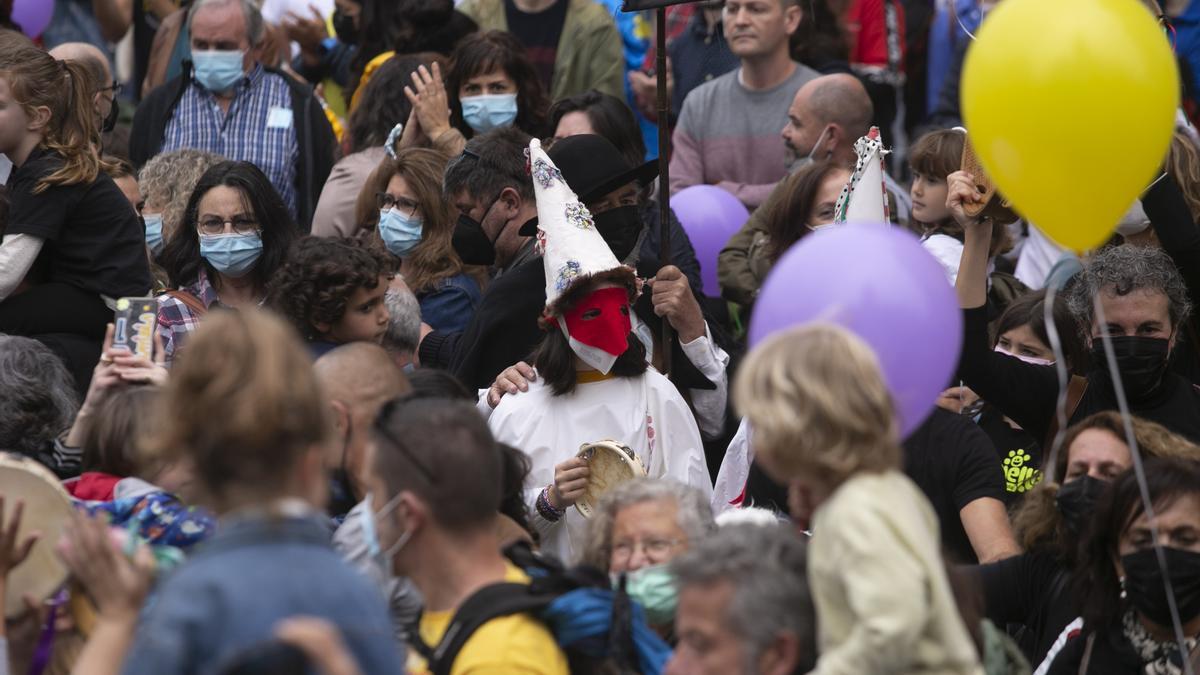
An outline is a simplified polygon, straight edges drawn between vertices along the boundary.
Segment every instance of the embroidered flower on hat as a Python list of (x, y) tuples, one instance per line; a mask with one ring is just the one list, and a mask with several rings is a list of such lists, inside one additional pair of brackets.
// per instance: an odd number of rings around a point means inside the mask
[(591, 213), (581, 204), (577, 202), (571, 202), (566, 205), (565, 210), (565, 214), (567, 221), (576, 227), (582, 229), (592, 229), (594, 225), (594, 221)]
[(539, 158), (533, 164), (532, 174), (536, 181), (545, 189), (549, 189), (553, 184), (555, 179), (565, 182), (558, 168)]
[(540, 228), (537, 228), (535, 236), (535, 250), (538, 255), (545, 255), (547, 240), (545, 231)]
[(556, 282), (556, 289), (560, 292), (565, 291), (572, 281), (580, 276), (582, 272), (582, 266), (577, 260), (568, 260), (559, 270)]

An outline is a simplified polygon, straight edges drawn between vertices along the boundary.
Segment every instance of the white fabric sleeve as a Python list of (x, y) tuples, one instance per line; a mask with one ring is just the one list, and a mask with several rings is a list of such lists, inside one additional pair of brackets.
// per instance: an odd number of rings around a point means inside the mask
[(687, 343), (681, 343), (682, 350), (692, 364), (710, 381), (716, 385), (716, 389), (691, 389), (690, 393), (698, 427), (705, 440), (719, 437), (724, 428), (728, 395), (728, 381), (727, 368), (730, 356), (713, 341), (706, 322), (705, 335)]
[(12, 294), (23, 280), (39, 254), (43, 244), (42, 238), (27, 234), (9, 234), (4, 236), (0, 246), (0, 302)]

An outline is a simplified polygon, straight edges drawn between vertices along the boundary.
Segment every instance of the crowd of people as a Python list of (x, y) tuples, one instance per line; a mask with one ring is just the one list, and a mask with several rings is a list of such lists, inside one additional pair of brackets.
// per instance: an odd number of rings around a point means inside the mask
[[(1182, 110), (1160, 177), (1147, 187), (1105, 245), (1075, 258), (980, 185), (958, 109), (959, 74), (974, 31), (995, 3), (960, 0), (704, 0), (667, 9), (667, 72), (657, 72), (652, 11), (624, 12), (616, 0), (58, 0), (46, 30), (25, 36), (12, 3), (0, 3), (0, 598), (0, 674), (238, 674), (719, 673), (1170, 674), (1200, 673), (1200, 330), (1192, 306), (1200, 287), (1200, 137)], [(865, 338), (831, 320), (792, 325), (751, 344), (747, 328), (758, 312), (783, 311), (758, 296), (790, 251), (844, 227), (847, 196), (863, 189), (863, 152), (881, 133), (889, 152), (879, 184), (889, 227), (909, 231), (941, 272), (962, 316), (961, 356), (940, 397), (909, 427), (880, 357)], [(679, 205), (697, 185), (719, 189), (748, 214), (709, 256)], [(1147, 3), (1148, 10), (1186, 27), (1193, 3)], [(112, 43), (129, 33), (135, 49), (118, 69)], [(661, 76), (671, 103), (664, 121), (655, 96)], [(669, 158), (658, 159), (658, 129), (670, 129)]]

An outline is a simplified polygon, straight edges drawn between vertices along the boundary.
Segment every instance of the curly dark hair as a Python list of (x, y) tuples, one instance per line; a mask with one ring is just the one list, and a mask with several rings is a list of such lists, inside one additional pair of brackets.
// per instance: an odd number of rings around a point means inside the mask
[(464, 120), (458, 93), (463, 84), (471, 78), (500, 69), (517, 84), (518, 111), (513, 126), (538, 138), (548, 135), (547, 114), (550, 102), (541, 79), (526, 54), (524, 46), (511, 33), (493, 30), (469, 35), (460, 42), (451, 57), (451, 66), (445, 78), (445, 89), (450, 100), (451, 123), (469, 139), (476, 133)]
[(238, 189), (261, 229), (263, 253), (251, 273), (257, 289), (264, 289), (286, 257), (289, 247), (298, 235), (298, 228), (292, 219), (282, 199), (266, 175), (254, 164), (242, 161), (225, 161), (214, 165), (201, 176), (189, 199), (179, 228), (171, 238), (157, 260), (168, 275), (172, 289), (196, 283), (201, 269), (206, 269), (210, 282), (217, 283), (217, 273), (200, 254), (199, 236), (196, 227), (200, 202), (210, 190), (219, 186)]
[(388, 256), (372, 248), (345, 239), (308, 236), (296, 241), (288, 258), (270, 284), (267, 304), (291, 322), (301, 335), (310, 340), (316, 337), (315, 323), (335, 323), (345, 314), (351, 295), (359, 288), (375, 289), (380, 282), (379, 276), (394, 273), (394, 264)]

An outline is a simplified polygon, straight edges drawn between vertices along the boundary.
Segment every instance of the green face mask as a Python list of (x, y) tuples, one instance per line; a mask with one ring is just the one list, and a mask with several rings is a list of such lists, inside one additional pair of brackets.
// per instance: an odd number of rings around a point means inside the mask
[(627, 575), (626, 586), (627, 594), (644, 608), (649, 623), (655, 625), (667, 625), (673, 622), (678, 601), (678, 591), (675, 579), (667, 564), (660, 564), (639, 569)]

